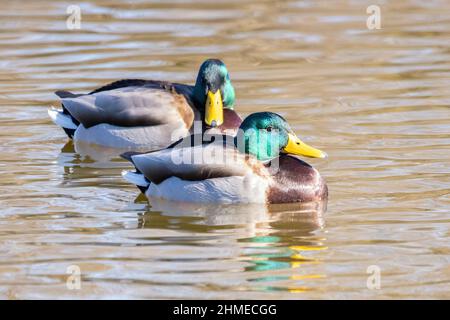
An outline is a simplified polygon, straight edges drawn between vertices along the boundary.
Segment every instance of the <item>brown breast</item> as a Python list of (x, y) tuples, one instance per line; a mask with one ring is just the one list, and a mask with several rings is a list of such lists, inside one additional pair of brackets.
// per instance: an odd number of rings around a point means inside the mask
[(229, 109), (225, 109), (223, 110), (224, 114), (224, 123), (219, 127), (221, 130), (230, 129), (237, 129), (241, 125), (242, 121), (241, 117), (233, 110)]
[[(328, 189), (326, 183), (317, 170), (305, 162), (295, 157), (286, 155), (282, 155), (271, 163), (270, 171), (272, 174), (272, 181), (267, 195), (268, 203), (283, 203), (302, 202), (322, 200), (327, 198), (328, 194)], [(278, 170), (275, 162), (278, 161)]]
[(223, 109), (224, 115), (224, 120), (223, 124), (218, 127), (212, 128), (208, 128), (207, 131), (208, 134), (226, 134), (231, 136), (235, 136), (239, 127), (242, 122), (242, 120), (240, 116), (233, 110), (227, 109)]

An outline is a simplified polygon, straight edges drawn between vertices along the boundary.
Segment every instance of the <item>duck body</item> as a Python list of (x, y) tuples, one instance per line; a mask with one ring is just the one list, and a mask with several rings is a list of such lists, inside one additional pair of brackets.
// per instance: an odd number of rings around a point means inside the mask
[[(225, 78), (220, 76), (220, 72), (227, 72), (221, 60), (207, 60), (200, 68), (199, 75), (195, 86), (161, 81), (134, 79), (119, 80), (95, 90), (88, 94), (75, 94), (65, 91), (57, 91), (56, 94), (61, 98), (62, 110), (51, 109), (48, 114), (54, 122), (62, 127), (69, 137), (76, 140), (108, 147), (134, 149), (146, 148), (151, 150), (165, 147), (197, 130), (202, 132), (212, 128), (221, 132), (236, 130), (242, 120), (233, 109), (234, 101), (234, 89), (231, 101), (211, 101), (205, 96), (211, 92), (210, 88), (215, 86), (216, 97), (226, 97), (226, 92), (222, 95)], [(205, 122), (209, 107), (215, 109), (216, 114), (220, 115), (219, 124), (214, 115), (209, 115), (210, 124)], [(205, 80), (206, 76), (211, 77)]]
[(207, 203), (281, 203), (304, 202), (326, 199), (328, 195), (328, 190), (325, 182), (317, 170), (302, 160), (287, 154), (280, 154), (275, 157), (271, 157), (270, 161), (262, 161), (256, 156), (242, 151), (236, 144), (237, 138), (224, 135), (215, 135), (213, 139), (207, 137), (201, 144), (191, 142), (197, 138), (192, 136), (163, 150), (142, 154), (127, 153), (124, 157), (132, 162), (137, 171), (123, 173), (124, 178), (138, 186), (143, 193), (150, 199), (155, 198), (161, 198), (174, 201)]
[[(274, 161), (279, 161), (279, 168), (275, 173), (270, 169), (271, 163), (263, 164), (244, 158), (239, 155), (230, 153), (228, 157), (238, 159), (232, 163), (216, 162), (214, 166), (191, 167), (185, 166), (177, 168), (169, 166), (170, 160), (162, 151), (153, 153), (131, 156), (131, 160), (137, 169), (137, 173), (124, 172), (124, 177), (131, 182), (137, 183), (141, 190), (149, 199), (156, 198), (161, 198), (172, 201), (187, 202), (212, 203), (260, 203), (264, 204), (281, 203), (306, 202), (326, 199), (328, 195), (328, 190), (325, 182), (316, 169), (299, 159), (288, 155), (282, 155)], [(206, 147), (205, 153), (213, 152)], [(166, 175), (161, 175), (163, 171)]]
[(167, 83), (166, 82), (132, 79), (115, 82), (85, 95), (78, 95), (63, 91), (55, 92), (61, 99), (63, 110), (49, 110), (52, 119), (65, 118), (66, 122), (74, 124), (69, 128), (62, 122), (54, 121), (63, 127), (70, 138), (77, 140), (109, 147), (126, 148), (139, 148), (149, 146), (161, 148), (189, 134), (195, 120), (201, 120), (201, 116), (191, 98), (192, 87), (187, 85)]

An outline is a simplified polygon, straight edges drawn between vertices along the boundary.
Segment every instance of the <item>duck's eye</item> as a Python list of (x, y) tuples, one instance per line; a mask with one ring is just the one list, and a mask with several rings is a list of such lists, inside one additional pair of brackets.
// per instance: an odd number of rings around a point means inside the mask
[(272, 127), (270, 126), (266, 128), (267, 133), (268, 132), (271, 132), (272, 131)]

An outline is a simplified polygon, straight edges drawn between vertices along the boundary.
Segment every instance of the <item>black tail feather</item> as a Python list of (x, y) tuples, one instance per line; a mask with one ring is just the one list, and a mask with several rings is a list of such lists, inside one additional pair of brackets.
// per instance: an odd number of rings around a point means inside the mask
[(63, 90), (59, 90), (54, 93), (61, 99), (66, 98), (74, 98), (84, 95), (82, 94), (75, 94), (68, 91)]
[(120, 158), (121, 157), (126, 160), (127, 160), (132, 163), (134, 164), (134, 162), (132, 160), (132, 156), (142, 154), (144, 154), (144, 152), (129, 151), (130, 152), (127, 152), (120, 154)]
[[(144, 152), (140, 152), (130, 151), (128, 152), (123, 153), (119, 156), (121, 157), (126, 160), (127, 160), (133, 164), (134, 166), (134, 163), (132, 159), (132, 156), (146, 153)], [(149, 183), (149, 185), (145, 187), (137, 185), (135, 186), (144, 194), (145, 194), (149, 187), (151, 183), (151, 182), (147, 180), (147, 177), (146, 179)], [(142, 173), (135, 165), (135, 172), (141, 174), (143, 174)]]
[(145, 187), (137, 185), (136, 186), (141, 192), (141, 193), (145, 195), (145, 194), (148, 189), (150, 185), (149, 183), (149, 185)]
[(131, 151), (127, 152), (120, 154), (120, 157), (132, 163), (135, 168), (136, 173), (138, 173), (142, 174), (142, 172), (137, 168), (136, 167), (132, 159), (132, 156), (142, 154), (144, 154), (144, 152), (140, 152)]
[(72, 138), (73, 140), (73, 137), (75, 133), (76, 129), (70, 129), (62, 127), (62, 128), (71, 140)]

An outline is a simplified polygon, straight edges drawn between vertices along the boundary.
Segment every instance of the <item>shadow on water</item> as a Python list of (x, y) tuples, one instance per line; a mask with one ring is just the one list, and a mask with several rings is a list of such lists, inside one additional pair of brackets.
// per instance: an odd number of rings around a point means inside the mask
[[(208, 239), (208, 235), (214, 235), (219, 238), (223, 233), (232, 235), (230, 240), (239, 247), (238, 254), (233, 258), (246, 263), (243, 271), (247, 273), (248, 290), (267, 291), (283, 291), (296, 293), (312, 290), (305, 282), (325, 278), (324, 274), (317, 272), (304, 273), (301, 269), (302, 266), (316, 265), (321, 263), (320, 254), (327, 249), (326, 241), (321, 232), (325, 227), (324, 217), (327, 207), (327, 201), (304, 203), (265, 205), (248, 204), (244, 205), (201, 205), (189, 203), (176, 203), (152, 198), (151, 205), (146, 211), (139, 214), (138, 228), (151, 229), (169, 229), (190, 234), (177, 241), (192, 245), (205, 245), (197, 241)], [(135, 202), (145, 201), (145, 197), (141, 194)]]
[(119, 159), (121, 154), (129, 150), (128, 149), (112, 148), (80, 142), (78, 141), (68, 140), (66, 144), (61, 149), (57, 162), (63, 165), (72, 164), (85, 164), (92, 166), (108, 167)]
[(57, 164), (64, 169), (63, 177), (61, 185), (67, 187), (92, 186), (101, 185), (105, 187), (121, 187), (128, 184), (118, 176), (123, 169), (131, 169), (132, 166), (125, 160), (120, 158), (120, 154), (126, 151), (118, 149), (99, 147), (92, 145), (87, 145), (69, 140), (61, 149), (61, 151), (57, 157)]

